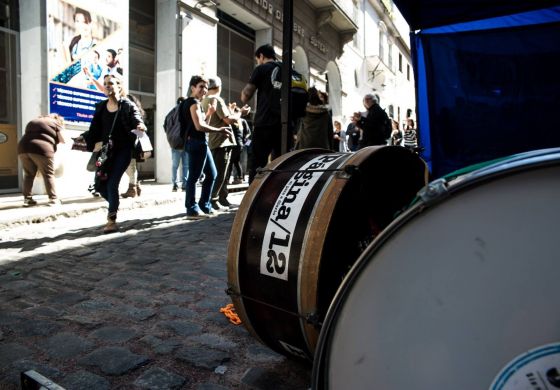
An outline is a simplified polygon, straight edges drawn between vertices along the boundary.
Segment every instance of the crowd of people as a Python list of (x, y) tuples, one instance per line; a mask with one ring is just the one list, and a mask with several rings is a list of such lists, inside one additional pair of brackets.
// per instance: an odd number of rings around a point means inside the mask
[[(271, 76), (281, 66), (271, 45), (263, 45), (255, 51), (256, 66), (241, 93), (241, 107), (235, 101), (227, 102), (221, 97), (222, 83), (218, 75), (207, 79), (201, 75), (192, 76), (189, 85), (188, 96), (180, 97), (172, 111), (176, 111), (179, 142), (170, 142), (172, 158), (172, 191), (177, 191), (180, 183), (185, 193), (185, 206), (187, 219), (207, 218), (232, 206), (228, 199), (228, 184), (244, 183), (247, 172), (249, 184), (253, 181), (258, 171), (282, 153), (283, 142), (292, 150), (319, 148), (340, 152), (354, 152), (364, 147), (376, 145), (399, 145), (416, 151), (418, 146), (414, 120), (408, 117), (402, 131), (398, 121), (389, 117), (379, 104), (379, 97), (367, 93), (362, 100), (365, 111), (352, 113), (345, 129), (340, 120), (334, 120), (327, 93), (314, 87), (307, 89), (307, 102), (293, 122), (286, 140), (282, 140), (281, 109), (280, 96), (273, 85)], [(103, 76), (103, 84), (96, 83), (97, 88), (107, 95), (107, 99), (98, 103), (89, 129), (74, 141), (86, 143), (88, 151), (95, 153), (95, 171), (93, 191), (108, 201), (108, 213), (104, 233), (110, 233), (118, 230), (116, 221), (120, 197), (136, 197), (141, 193), (133, 151), (137, 133), (146, 131), (141, 103), (126, 92), (119, 74), (109, 73)], [(30, 122), (21, 141), (18, 152), (24, 168), (24, 206), (36, 205), (31, 195), (31, 189), (37, 170), (43, 175), (51, 204), (58, 203), (54, 182), (53, 159), (57, 143), (64, 142), (62, 131), (65, 122), (58, 115), (49, 115)], [(119, 196), (119, 184), (125, 172), (129, 175), (129, 189)], [(247, 105), (256, 93), (256, 111)], [(201, 183), (201, 195), (196, 199), (196, 184)], [(242, 156), (247, 156), (247, 164), (242, 164)], [(165, 132), (172, 131), (166, 124)], [(253, 121), (249, 118), (254, 110)]]

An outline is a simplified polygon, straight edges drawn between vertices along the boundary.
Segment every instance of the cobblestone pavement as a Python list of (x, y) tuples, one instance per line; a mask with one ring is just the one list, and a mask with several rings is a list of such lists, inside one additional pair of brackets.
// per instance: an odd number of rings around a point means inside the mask
[[(208, 220), (186, 221), (181, 203), (175, 202), (126, 210), (119, 214), (121, 232), (110, 235), (100, 234), (105, 218), (105, 210), (34, 224), (24, 224), (3, 228), (0, 243), (0, 389), (19, 389), (21, 371), (33, 369), (67, 389), (308, 389), (310, 382), (310, 366), (276, 354), (255, 340), (243, 327), (230, 324), (219, 309), (231, 301), (224, 291), (226, 287), (227, 244), (235, 212), (226, 212)], [(230, 196), (235, 203), (240, 203), (243, 192)]]

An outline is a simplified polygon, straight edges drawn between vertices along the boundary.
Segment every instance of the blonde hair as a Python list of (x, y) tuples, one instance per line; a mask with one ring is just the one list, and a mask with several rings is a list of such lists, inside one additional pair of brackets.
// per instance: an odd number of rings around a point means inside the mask
[(122, 78), (114, 74), (108, 74), (104, 76), (104, 81), (108, 78), (112, 78), (116, 81), (119, 86), (120, 91), (119, 98), (123, 98), (127, 97), (128, 93), (128, 92), (125, 87), (124, 87)]

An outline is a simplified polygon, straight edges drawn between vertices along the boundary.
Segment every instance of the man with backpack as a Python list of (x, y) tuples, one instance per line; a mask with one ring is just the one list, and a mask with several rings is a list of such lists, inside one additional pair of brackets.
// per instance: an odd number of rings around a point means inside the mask
[[(263, 168), (268, 164), (269, 156), (274, 159), (281, 155), (282, 137), (281, 110), (281, 92), (275, 79), (280, 77), (279, 67), (282, 65), (277, 60), (274, 49), (269, 43), (258, 48), (255, 52), (257, 66), (253, 71), (249, 81), (242, 91), (241, 100), (244, 104), (248, 103), (258, 89), (252, 140), (252, 152), (249, 173), (249, 184), (254, 179), (257, 168)], [(288, 134), (288, 148), (290, 148), (294, 138)], [(306, 110), (304, 105), (302, 111)]]
[(363, 147), (377, 145), (387, 145), (387, 140), (391, 134), (392, 128), (391, 121), (385, 111), (380, 107), (378, 98), (372, 94), (365, 94), (363, 101), (364, 106), (367, 110), (367, 116), (361, 119), (356, 125), (363, 130), (363, 136), (361, 141), (360, 148)]
[(164, 120), (164, 129), (166, 133), (167, 139), (170, 145), (172, 154), (172, 185), (173, 183), (172, 191), (175, 192), (178, 190), (178, 180), (177, 176), (179, 165), (181, 163), (182, 183), (182, 188), (184, 191), (186, 184), (188, 171), (187, 162), (187, 155), (184, 149), (185, 142), (184, 138), (184, 134), (181, 133), (181, 125), (179, 119), (179, 108), (181, 104), (185, 99), (179, 96), (176, 106), (169, 111)]

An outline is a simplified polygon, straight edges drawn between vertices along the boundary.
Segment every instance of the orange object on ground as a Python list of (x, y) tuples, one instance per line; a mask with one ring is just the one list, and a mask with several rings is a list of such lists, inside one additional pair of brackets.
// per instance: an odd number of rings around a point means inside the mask
[(235, 311), (235, 306), (231, 303), (220, 309), (220, 313), (221, 312), (228, 318), (230, 322), (236, 325), (242, 324), (241, 323), (241, 321), (239, 317)]

